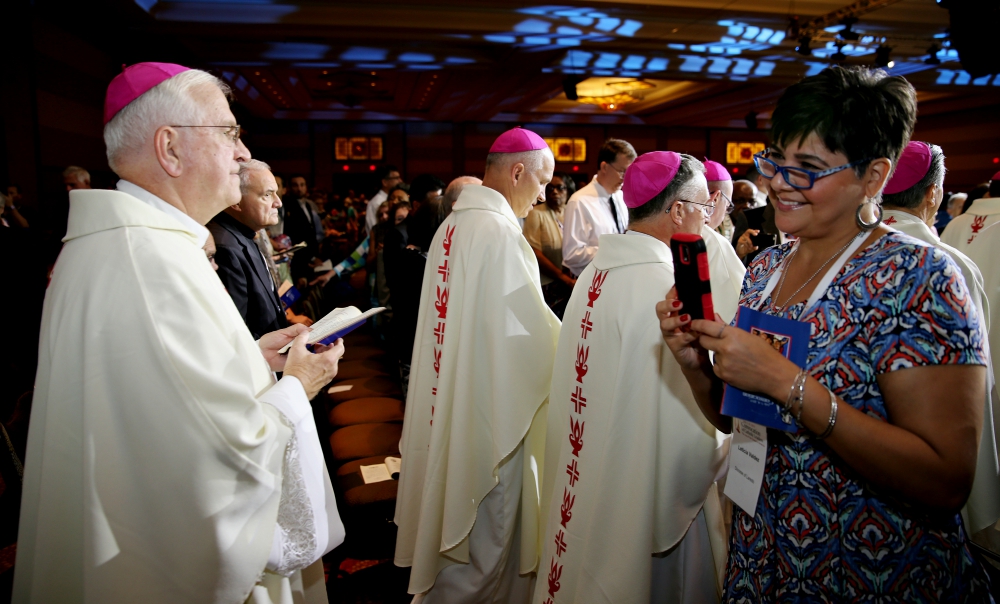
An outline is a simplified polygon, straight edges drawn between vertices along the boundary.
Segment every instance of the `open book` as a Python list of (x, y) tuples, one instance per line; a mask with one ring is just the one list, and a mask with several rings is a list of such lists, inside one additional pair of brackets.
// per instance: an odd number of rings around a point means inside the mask
[(280, 251), (275, 251), (272, 257), (273, 260), (277, 260), (284, 256), (289, 256), (302, 249), (305, 249), (307, 246), (305, 242), (301, 242), (290, 247)]
[[(311, 332), (307, 342), (308, 345), (323, 344), (330, 344), (362, 325), (368, 318), (384, 311), (386, 307), (376, 307), (362, 313), (358, 308), (352, 306), (335, 309), (311, 326)], [(291, 342), (279, 350), (279, 354), (285, 354), (291, 348)]]

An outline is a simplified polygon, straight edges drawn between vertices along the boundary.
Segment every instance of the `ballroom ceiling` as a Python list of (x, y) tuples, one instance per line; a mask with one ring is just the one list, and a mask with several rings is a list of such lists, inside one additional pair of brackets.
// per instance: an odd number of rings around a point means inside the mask
[[(1000, 103), (1000, 75), (973, 79), (962, 67), (948, 39), (949, 14), (932, 0), (861, 0), (851, 5), (858, 17), (844, 36), (841, 20), (847, 1), (793, 0), (662, 0), (576, 1), (571, 4), (458, 0), (337, 2), (249, 0), (115, 0), (107, 3), (133, 34), (149, 46), (135, 50), (135, 60), (149, 60), (149, 48), (214, 71), (233, 85), (238, 101), (257, 117), (282, 119), (484, 121), (572, 123), (619, 123), (721, 127), (742, 127), (749, 112), (766, 124), (770, 108), (786, 85), (835, 63), (867, 65), (891, 59), (890, 73), (907, 76), (920, 92), (922, 112), (934, 112), (934, 104), (950, 109)], [(577, 83), (581, 98), (592, 78), (648, 81), (654, 85), (633, 101), (610, 108), (568, 100), (564, 91)], [(795, 51), (806, 36), (809, 40), (806, 55)], [(940, 64), (927, 64), (934, 44)], [(878, 47), (891, 48), (888, 56), (878, 56)]]

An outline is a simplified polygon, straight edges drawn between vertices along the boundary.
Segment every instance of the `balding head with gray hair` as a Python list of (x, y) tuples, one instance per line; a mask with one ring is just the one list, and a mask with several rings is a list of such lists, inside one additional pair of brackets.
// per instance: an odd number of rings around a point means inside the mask
[(446, 212), (450, 212), (451, 206), (456, 202), (462, 191), (468, 184), (482, 185), (482, 180), (477, 177), (471, 176), (461, 176), (452, 180), (448, 185), (443, 195), (442, 202), (446, 207)]
[(252, 159), (240, 163), (239, 175), (241, 196), (246, 196), (251, 183), (251, 173), (258, 171), (271, 171), (270, 166), (264, 162), (259, 160)]
[(109, 165), (117, 174), (124, 156), (137, 152), (150, 142), (155, 131), (160, 127), (178, 125), (186, 126), (201, 124), (203, 116), (203, 107), (192, 98), (192, 90), (205, 84), (213, 84), (221, 90), (227, 99), (232, 100), (232, 92), (228, 85), (210, 73), (194, 69), (190, 69), (174, 76), (155, 86), (124, 107), (104, 126), (104, 137)]

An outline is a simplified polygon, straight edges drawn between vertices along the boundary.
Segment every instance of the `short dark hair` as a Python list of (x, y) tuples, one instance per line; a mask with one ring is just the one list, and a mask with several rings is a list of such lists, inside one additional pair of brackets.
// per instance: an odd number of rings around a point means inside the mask
[(292, 175), (289, 179), (289, 185), (294, 179), (298, 178), (302, 178), (304, 182), (308, 185), (308, 180), (307, 178), (304, 174), (298, 173)]
[(996, 198), (1000, 197), (1000, 178), (995, 178), (990, 181), (989, 190), (989, 196), (992, 198)]
[[(890, 76), (881, 69), (835, 66), (824, 70), (787, 88), (778, 101), (772, 115), (771, 140), (781, 148), (793, 140), (802, 141), (814, 132), (830, 151), (844, 153), (850, 162), (887, 157), (894, 165), (911, 136), (916, 118), (916, 95), (913, 86), (901, 76)], [(859, 178), (867, 170), (869, 161), (854, 167)]]
[(682, 189), (688, 185), (695, 174), (700, 173), (704, 174), (706, 170), (703, 163), (692, 156), (687, 154), (680, 154), (681, 162), (676, 173), (673, 178), (663, 190), (643, 205), (629, 209), (629, 222), (635, 222), (644, 220), (664, 211), (669, 205), (680, 196)]
[(386, 165), (379, 166), (376, 172), (376, 176), (379, 182), (387, 178), (393, 172), (399, 172), (398, 168), (393, 165), (386, 164)]
[(563, 172), (554, 172), (553, 177), (559, 176), (563, 181), (563, 183), (567, 189), (567, 199), (571, 196), (576, 192), (576, 184), (571, 175), (567, 173)]
[(619, 154), (624, 155), (631, 160), (634, 160), (637, 156), (636, 152), (632, 145), (624, 140), (611, 138), (605, 141), (597, 155), (597, 165), (599, 169), (603, 161), (609, 164), (613, 164)]
[(928, 143), (931, 153), (931, 164), (924, 177), (908, 189), (892, 194), (883, 193), (882, 204), (903, 208), (913, 209), (918, 207), (923, 200), (927, 190), (935, 184), (942, 185), (946, 171), (943, 150), (939, 146)]
[(415, 201), (419, 203), (424, 202), (427, 194), (432, 191), (439, 189), (444, 190), (445, 184), (442, 180), (431, 174), (421, 174), (414, 178), (410, 185), (409, 194), (411, 199), (411, 203)]

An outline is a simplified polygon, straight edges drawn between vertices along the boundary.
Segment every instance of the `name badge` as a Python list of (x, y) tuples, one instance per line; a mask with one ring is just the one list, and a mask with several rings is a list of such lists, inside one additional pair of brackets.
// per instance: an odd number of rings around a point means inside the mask
[(749, 515), (754, 518), (763, 478), (767, 451), (767, 430), (765, 426), (744, 420), (734, 419), (729, 468), (724, 493), (728, 497)]

